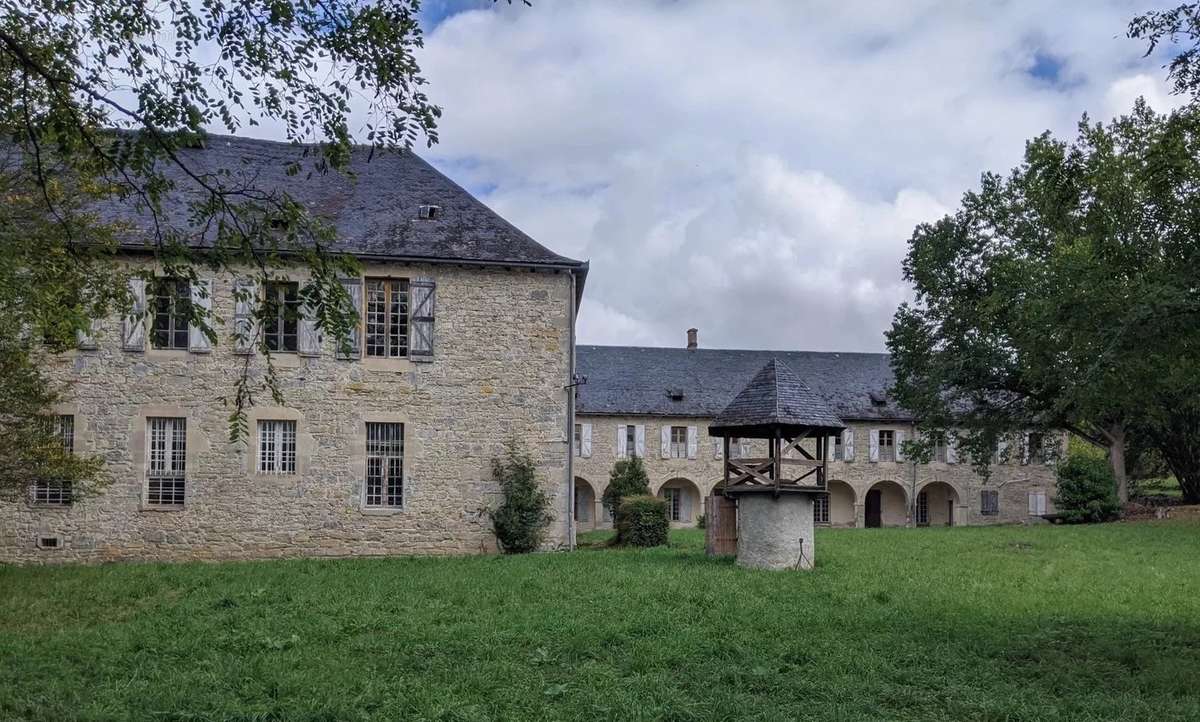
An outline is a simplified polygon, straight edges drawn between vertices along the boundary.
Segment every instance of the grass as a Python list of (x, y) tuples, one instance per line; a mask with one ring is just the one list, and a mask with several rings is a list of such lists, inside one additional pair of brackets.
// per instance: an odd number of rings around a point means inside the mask
[(700, 531), (673, 532), (670, 548), (644, 551), (595, 548), (562, 554), (444, 559), (297, 560), (247, 563), (0, 569), (0, 720), (494, 720), (1087, 719), (1200, 719), (1200, 526), (1176, 521), (1084, 527), (822, 530), (817, 539), (818, 568), (812, 573), (752, 572), (703, 556)]

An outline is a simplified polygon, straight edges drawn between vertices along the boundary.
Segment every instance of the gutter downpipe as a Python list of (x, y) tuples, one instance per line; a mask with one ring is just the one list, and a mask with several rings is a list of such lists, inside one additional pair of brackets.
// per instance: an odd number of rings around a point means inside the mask
[(566, 512), (567, 546), (568, 550), (574, 550), (576, 546), (576, 533), (574, 515), (574, 493), (573, 474), (574, 452), (573, 444), (574, 432), (575, 394), (576, 296), (577, 274), (573, 271), (568, 274), (571, 280), (568, 301), (568, 325), (569, 329), (568, 368), (566, 390), (566, 425), (565, 432), (567, 465), (566, 463), (567, 507)]

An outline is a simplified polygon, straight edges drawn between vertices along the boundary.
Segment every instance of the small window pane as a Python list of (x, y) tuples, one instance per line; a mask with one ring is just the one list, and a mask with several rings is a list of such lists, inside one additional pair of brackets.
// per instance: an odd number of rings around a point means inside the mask
[(814, 524), (826, 525), (830, 523), (829, 510), (829, 495), (825, 493), (814, 495)]

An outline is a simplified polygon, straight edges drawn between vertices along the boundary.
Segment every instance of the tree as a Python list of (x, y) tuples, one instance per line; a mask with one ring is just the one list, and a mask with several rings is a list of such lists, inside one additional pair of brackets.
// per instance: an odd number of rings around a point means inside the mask
[[(620, 512), (622, 500), (628, 497), (649, 495), (649, 481), (641, 457), (635, 455), (625, 459), (619, 459), (614, 465), (611, 471), (609, 484), (602, 497), (602, 504), (608, 508), (613, 516), (614, 528), (620, 530)], [(620, 543), (619, 534), (616, 542)]]
[(545, 532), (553, 517), (550, 511), (550, 502), (544, 491), (538, 486), (536, 478), (536, 467), (527, 453), (516, 440), (509, 442), (504, 459), (493, 459), (493, 475), (499, 481), (504, 500), (492, 513), (493, 529), (502, 548), (507, 553), (527, 553), (538, 550), (545, 536)]
[[(22, 369), (19, 384), (6, 375), (0, 425), (15, 438), (44, 438), (43, 404), (59, 392), (41, 370), (39, 354), (74, 345), (76, 333), (86, 333), (93, 318), (130, 311), (127, 277), (135, 273), (116, 262), (121, 228), (103, 222), (94, 210), (104, 202), (127, 204), (152, 219), (148, 248), (166, 274), (194, 280), (199, 270), (253, 272), (264, 282), (297, 261), (307, 265), (312, 279), (301, 292), (319, 327), (342, 338), (354, 319), (339, 278), (356, 269), (354, 260), (327, 252), (333, 231), (284, 193), (269, 193), (244, 180), (187, 161), (180, 149), (202, 142), (208, 127), (219, 124), (233, 131), (269, 121), (281, 127), (288, 140), (316, 142), (317, 149), (287, 169), (291, 174), (336, 172), (345, 169), (352, 143), (350, 121), (352, 102), (365, 107), (361, 138), (381, 152), (402, 152), (422, 137), (432, 145), (441, 110), (428, 100), (414, 52), (423, 42), (417, 19), (419, 0), (314, 0), (129, 3), (116, 0), (6, 2), (0, 22), (0, 222), (0, 353), (5, 370)], [(260, 392), (281, 399), (265, 339), (255, 339), (264, 373), (243, 368), (230, 398), (232, 438), (245, 433), (245, 410)], [(0, 470), (43, 464), (57, 474), (86, 473), (85, 465), (64, 465), (57, 454), (37, 456), (53, 444), (0, 445)], [(190, 320), (214, 340), (215, 333), (202, 309), (189, 308)], [(188, 197), (186, 214), (164, 213), (165, 199)], [(262, 320), (272, 310), (261, 300), (255, 312)]]
[(903, 267), (904, 277), (915, 286), (915, 301), (901, 305), (886, 337), (895, 373), (897, 399), (924, 420), (927, 436), (916, 451), (921, 455), (953, 429), (959, 429), (960, 447), (985, 474), (998, 439), (1009, 430), (1066, 428), (1108, 451), (1121, 502), (1127, 499), (1125, 451), (1132, 428), (1152, 439), (1190, 500), (1200, 500), (1200, 398), (1200, 296), (1196, 284), (1200, 252), (1200, 111), (1190, 109), (1158, 116), (1139, 99), (1131, 114), (1104, 125), (1082, 120), (1071, 144), (1045, 134), (1027, 143), (1024, 162), (1006, 177), (985, 173), (979, 191), (967, 192), (957, 213), (915, 229)]
[(1163, 43), (1183, 46), (1172, 57), (1166, 67), (1175, 93), (1193, 96), (1193, 100), (1200, 98), (1200, 3), (1182, 3), (1172, 9), (1148, 12), (1133, 19), (1126, 30), (1129, 38), (1145, 40), (1147, 44), (1146, 56), (1150, 55)]

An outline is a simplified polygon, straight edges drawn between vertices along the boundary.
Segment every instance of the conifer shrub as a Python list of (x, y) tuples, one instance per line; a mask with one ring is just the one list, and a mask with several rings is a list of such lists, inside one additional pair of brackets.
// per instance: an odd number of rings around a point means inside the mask
[(616, 544), (642, 547), (653, 547), (667, 544), (669, 525), (665, 500), (649, 495), (638, 495), (625, 498), (619, 506)]
[(552, 519), (549, 498), (537, 483), (535, 466), (528, 453), (515, 442), (510, 442), (504, 459), (492, 459), (493, 475), (501, 486), (503, 501), (491, 514), (494, 532), (503, 552), (512, 554), (536, 551), (544, 540), (546, 531)]
[(609, 484), (602, 497), (603, 505), (613, 513), (614, 528), (619, 527), (620, 519), (620, 509), (622, 501), (625, 497), (650, 494), (648, 477), (646, 473), (643, 461), (640, 457), (634, 456), (627, 459), (621, 459), (616, 462), (611, 470)]
[(1057, 469), (1057, 494), (1054, 500), (1057, 511), (1067, 523), (1093, 523), (1115, 520), (1120, 514), (1120, 506), (1115, 490), (1115, 483), (1111, 468), (1106, 459), (1076, 454), (1071, 454)]

